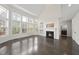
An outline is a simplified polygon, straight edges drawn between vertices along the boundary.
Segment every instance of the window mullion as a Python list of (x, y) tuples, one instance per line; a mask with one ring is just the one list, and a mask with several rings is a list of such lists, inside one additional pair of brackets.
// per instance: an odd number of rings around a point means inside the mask
[(12, 34), (12, 12), (13, 11), (9, 10), (9, 36), (13, 35)]
[(20, 34), (22, 34), (22, 17), (21, 15), (20, 27)]

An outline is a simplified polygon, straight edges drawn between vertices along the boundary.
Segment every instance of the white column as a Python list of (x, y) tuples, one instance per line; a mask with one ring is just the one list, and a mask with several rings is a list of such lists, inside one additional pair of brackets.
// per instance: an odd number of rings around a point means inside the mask
[(11, 25), (12, 21), (12, 14), (10, 9), (9, 12), (9, 37), (13, 36), (12, 35), (12, 23)]

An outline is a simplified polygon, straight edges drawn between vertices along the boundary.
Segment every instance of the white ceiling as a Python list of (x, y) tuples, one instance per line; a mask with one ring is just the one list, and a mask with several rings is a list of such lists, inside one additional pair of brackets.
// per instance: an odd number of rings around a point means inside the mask
[(69, 20), (73, 18), (76, 14), (77, 13), (79, 12), (79, 5), (77, 4), (72, 4), (69, 8), (68, 4), (63, 4), (65, 5), (61, 5), (62, 11), (62, 16), (64, 20)]
[(38, 16), (42, 13), (43, 10), (44, 12), (45, 6), (44, 4), (20, 4), (17, 6), (19, 6), (25, 9), (30, 11)]
[(61, 10), (60, 5), (54, 4), (56, 5), (46, 5), (46, 7), (42, 13), (40, 14), (39, 18), (48, 22), (48, 21), (55, 20), (61, 17)]
[(79, 5), (71, 5), (71, 7), (70, 7), (66, 4), (61, 4), (63, 5), (59, 4), (61, 5), (57, 4), (59, 5), (55, 4), (49, 4), (51, 5), (47, 4), (20, 4), (17, 6), (19, 6), (35, 14), (39, 17), (45, 17), (54, 18), (58, 17), (64, 20), (68, 20), (72, 19), (72, 18), (79, 10)]

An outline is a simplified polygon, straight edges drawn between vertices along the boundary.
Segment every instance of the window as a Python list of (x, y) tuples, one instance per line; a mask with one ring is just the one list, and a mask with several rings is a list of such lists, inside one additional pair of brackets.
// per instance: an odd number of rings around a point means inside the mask
[(28, 27), (28, 32), (30, 32), (30, 33), (34, 31), (34, 27), (33, 18), (29, 18)]
[(0, 7), (0, 37), (1, 35), (5, 35), (9, 32), (7, 31), (8, 29), (8, 24), (9, 12), (7, 9), (1, 6)]
[(34, 19), (34, 32), (38, 32), (38, 20), (36, 19)]
[(24, 16), (22, 18), (22, 32), (25, 33), (27, 32), (27, 26), (28, 18)]
[(33, 18), (29, 18), (29, 21), (27, 22), (32, 23), (34, 22), (34, 19)]
[(31, 18), (29, 19), (28, 28), (28, 32), (31, 32), (29, 33), (34, 32), (38, 32), (38, 24), (36, 19)]
[(33, 22), (35, 23), (38, 23), (38, 20), (36, 19), (35, 18)]
[(28, 32), (30, 33), (34, 31), (34, 24), (33, 23), (29, 23), (28, 26)]
[(34, 24), (34, 32), (38, 32), (38, 24)]
[(42, 21), (40, 24), (40, 33), (43, 33), (43, 26), (44, 28)]
[(21, 25), (20, 27), (21, 23), (21, 15), (20, 15), (17, 13), (13, 12), (12, 15), (12, 34), (19, 34), (20, 33)]
[(1, 6), (0, 7), (0, 16), (8, 19), (9, 11), (5, 8)]

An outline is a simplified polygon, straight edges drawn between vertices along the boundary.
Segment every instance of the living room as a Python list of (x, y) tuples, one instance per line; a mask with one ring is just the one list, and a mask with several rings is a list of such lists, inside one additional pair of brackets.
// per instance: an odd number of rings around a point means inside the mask
[[(5, 54), (12, 55), (30, 55), (28, 54), (33, 55), (64, 55), (64, 54), (66, 55), (79, 54), (78, 52), (79, 48), (78, 32), (79, 30), (78, 30), (79, 28), (75, 26), (79, 24), (78, 18), (79, 14), (79, 6), (78, 4), (74, 5), (76, 4), (69, 4), (71, 5), (67, 4), (1, 4), (0, 7), (0, 54), (3, 55), (7, 55)], [(72, 46), (73, 44), (74, 46)], [(73, 47), (73, 49), (71, 48)]]

